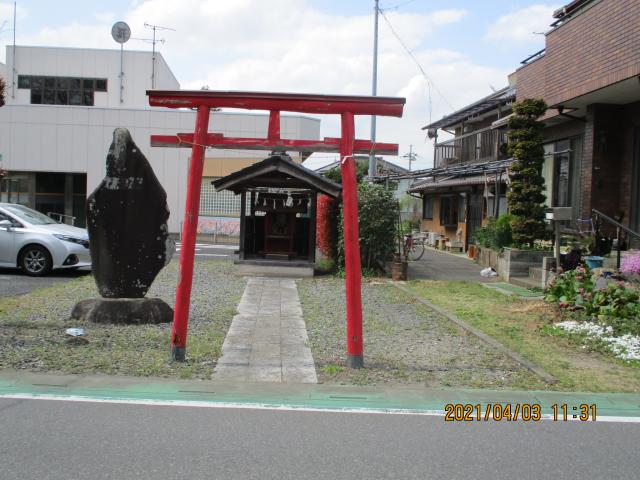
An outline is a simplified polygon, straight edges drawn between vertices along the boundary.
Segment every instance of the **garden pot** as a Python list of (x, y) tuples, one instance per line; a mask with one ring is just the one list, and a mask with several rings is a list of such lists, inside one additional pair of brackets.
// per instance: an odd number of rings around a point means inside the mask
[(476, 257), (476, 246), (474, 245), (470, 245), (468, 251), (468, 257), (472, 259), (475, 259)]
[(397, 281), (407, 281), (407, 272), (408, 262), (400, 260), (394, 260), (392, 264), (391, 274), (392, 280)]
[(590, 269), (599, 268), (603, 266), (604, 257), (596, 256), (588, 256), (584, 258), (584, 259)]

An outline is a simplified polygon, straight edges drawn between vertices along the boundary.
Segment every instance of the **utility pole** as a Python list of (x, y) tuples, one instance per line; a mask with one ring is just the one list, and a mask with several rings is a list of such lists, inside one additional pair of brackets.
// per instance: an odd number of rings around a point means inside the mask
[[(375, 0), (374, 13), (374, 34), (373, 57), (372, 88), (372, 96), (377, 96), (377, 77), (378, 43), (378, 26), (379, 4), (379, 0)], [(368, 175), (371, 180), (376, 175), (376, 161), (375, 152), (371, 152), (369, 158), (369, 162)], [(371, 142), (375, 144), (376, 136), (376, 116), (371, 116)]]
[(409, 163), (409, 171), (411, 171), (411, 166), (413, 161), (415, 161), (417, 155), (416, 154), (412, 152), (412, 144), (410, 144), (409, 153), (404, 155), (403, 154), (403, 158), (407, 158)]

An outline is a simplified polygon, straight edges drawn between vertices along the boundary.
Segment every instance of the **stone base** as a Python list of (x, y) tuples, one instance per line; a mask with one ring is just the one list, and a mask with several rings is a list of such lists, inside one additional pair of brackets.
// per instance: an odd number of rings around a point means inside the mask
[(71, 319), (88, 321), (103, 324), (155, 324), (172, 322), (173, 316), (173, 310), (166, 302), (157, 298), (122, 298), (114, 299), (100, 298), (98, 299), (89, 299), (78, 302), (71, 313)]

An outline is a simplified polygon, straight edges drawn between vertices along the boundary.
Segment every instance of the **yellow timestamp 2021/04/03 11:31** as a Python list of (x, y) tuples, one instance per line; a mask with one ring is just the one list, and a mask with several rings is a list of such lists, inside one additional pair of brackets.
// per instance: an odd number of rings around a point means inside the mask
[(596, 421), (597, 413), (597, 404), (580, 404), (576, 406), (565, 404), (551, 404), (548, 410), (550, 413), (543, 414), (543, 405), (534, 403), (530, 404), (526, 403), (504, 404), (499, 403), (482, 405), (483, 404), (445, 404), (445, 421), (491, 421), (538, 421), (544, 419), (559, 421), (577, 420), (582, 421)]

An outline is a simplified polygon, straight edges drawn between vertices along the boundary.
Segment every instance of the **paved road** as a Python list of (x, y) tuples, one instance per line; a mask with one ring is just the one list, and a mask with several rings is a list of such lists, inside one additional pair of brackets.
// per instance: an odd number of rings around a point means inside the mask
[(485, 278), (480, 275), (480, 271), (484, 268), (478, 265), (471, 260), (464, 257), (450, 254), (427, 248), (424, 253), (423, 257), (417, 261), (410, 261), (408, 265), (408, 278), (413, 279), (436, 280), (460, 280), (485, 283), (487, 282), (498, 281), (494, 278)]
[(55, 271), (51, 274), (45, 277), (29, 277), (17, 269), (0, 268), (0, 297), (20, 295), (27, 293), (35, 289), (48, 287), (61, 282), (66, 282), (72, 279), (88, 275), (91, 271), (83, 269), (72, 271), (65, 270)]
[(636, 479), (640, 465), (637, 449), (640, 428), (638, 424), (554, 422), (496, 424), (486, 423), (453, 424), (444, 422), (443, 417), (319, 412), (306, 412), (85, 403), (59, 401), (2, 399), (0, 403), (0, 454), (1, 476), (4, 480), (29, 478), (48, 479), (308, 479), (312, 478), (359, 479)]
[[(203, 243), (197, 243), (195, 251), (196, 260), (205, 260), (209, 259), (226, 260), (232, 260), (238, 257), (234, 252), (238, 249), (238, 245), (227, 245)], [(181, 245), (178, 241), (177, 246), (177, 252), (173, 257), (178, 259)]]
[[(29, 277), (17, 269), (0, 268), (0, 297), (20, 295), (27, 293), (35, 289), (48, 287), (58, 283), (65, 282), (75, 278), (89, 274), (90, 269), (80, 269), (76, 271), (58, 270), (45, 277)], [(227, 260), (231, 261), (237, 257), (234, 251), (238, 246), (224, 245), (198, 244), (196, 248), (196, 261), (219, 260)], [(179, 258), (179, 253), (176, 252), (175, 259)]]

